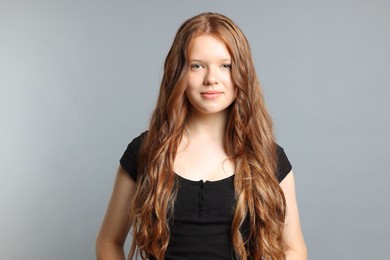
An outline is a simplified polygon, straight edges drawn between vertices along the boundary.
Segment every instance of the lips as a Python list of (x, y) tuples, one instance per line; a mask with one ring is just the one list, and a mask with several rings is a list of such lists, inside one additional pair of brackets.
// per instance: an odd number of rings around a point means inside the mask
[(204, 98), (209, 99), (215, 99), (222, 95), (224, 93), (220, 91), (207, 91), (205, 92), (201, 92), (201, 96)]

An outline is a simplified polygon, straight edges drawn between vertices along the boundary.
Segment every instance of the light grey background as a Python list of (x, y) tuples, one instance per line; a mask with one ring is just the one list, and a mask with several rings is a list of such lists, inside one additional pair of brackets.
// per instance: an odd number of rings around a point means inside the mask
[(184, 20), (203, 11), (216, 11), (231, 17), (245, 32), (251, 44), (257, 68), (275, 124), (278, 141), (285, 149), (294, 167), (303, 230), (311, 259), (386, 259), (390, 254), (389, 164), (390, 148), (390, 2), (385, 0), (355, 1), (310, 1), (96, 1), (90, 0), (54, 1), (0, 0), (0, 259), (93, 259), (95, 238), (107, 205), (119, 159), (129, 141), (145, 129), (155, 101), (162, 72), (163, 61), (177, 29)]

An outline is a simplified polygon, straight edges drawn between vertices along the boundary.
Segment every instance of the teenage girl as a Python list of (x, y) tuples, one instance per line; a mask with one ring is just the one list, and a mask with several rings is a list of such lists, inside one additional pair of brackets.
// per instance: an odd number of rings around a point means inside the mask
[(113, 191), (103, 223), (97, 238), (96, 247), (97, 259), (125, 259), (124, 242), (132, 227), (132, 245), (128, 258), (139, 256), (144, 259), (306, 259), (306, 247), (301, 230), (295, 192), (294, 178), (291, 165), (282, 149), (275, 141), (271, 119), (264, 103), (262, 92), (254, 67), (249, 45), (242, 31), (227, 17), (214, 13), (203, 13), (188, 20), (180, 27), (165, 61), (163, 77), (156, 107), (153, 113), (148, 131), (144, 132), (130, 143), (121, 159)]

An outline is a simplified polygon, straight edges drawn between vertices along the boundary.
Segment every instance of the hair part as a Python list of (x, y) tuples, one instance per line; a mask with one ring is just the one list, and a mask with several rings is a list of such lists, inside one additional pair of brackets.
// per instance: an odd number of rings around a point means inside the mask
[[(235, 162), (235, 182), (236, 204), (232, 221), (231, 236), (233, 246), (238, 259), (284, 259), (285, 244), (282, 235), (286, 211), (284, 195), (275, 176), (277, 168), (276, 149), (271, 118), (263, 100), (263, 94), (256, 74), (249, 44), (241, 30), (228, 17), (215, 13), (203, 13), (184, 22), (179, 29), (164, 64), (164, 73), (156, 106), (151, 118), (148, 132), (141, 147), (138, 169), (137, 187), (129, 209), (129, 213), (133, 222), (133, 242), (130, 251), (129, 258), (133, 257), (138, 249), (142, 259), (152, 256), (158, 259), (163, 259), (170, 239), (169, 222), (172, 218), (177, 189), (173, 166), (178, 147), (185, 132), (185, 124), (191, 113), (191, 107), (185, 95), (187, 85), (188, 63), (189, 55), (195, 39), (201, 35), (212, 35), (225, 43), (232, 59), (232, 81), (237, 90), (237, 97), (229, 108), (224, 141), (226, 153)], [(249, 232), (241, 232), (247, 228)]]

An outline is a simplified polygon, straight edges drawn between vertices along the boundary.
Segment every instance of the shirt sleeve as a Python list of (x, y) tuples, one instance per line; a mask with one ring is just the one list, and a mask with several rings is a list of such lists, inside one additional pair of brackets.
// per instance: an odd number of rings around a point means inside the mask
[(119, 161), (121, 166), (134, 181), (138, 180), (137, 179), (138, 173), (138, 166), (139, 154), (143, 139), (144, 139), (146, 132), (144, 132), (139, 136), (133, 139), (127, 147)]
[(276, 176), (279, 183), (285, 178), (292, 169), (292, 166), (286, 154), (285, 153), (283, 148), (278, 145), (277, 146), (277, 172)]

